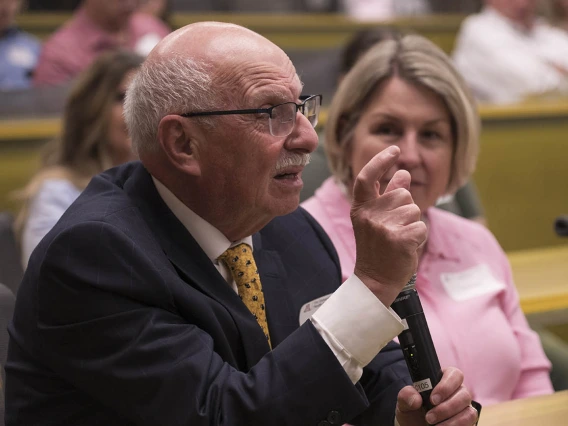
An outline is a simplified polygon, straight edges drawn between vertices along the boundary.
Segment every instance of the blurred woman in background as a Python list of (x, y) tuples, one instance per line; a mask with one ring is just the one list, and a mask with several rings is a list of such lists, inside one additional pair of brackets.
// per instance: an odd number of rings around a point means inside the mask
[(133, 52), (117, 51), (102, 55), (78, 78), (69, 95), (64, 111), (61, 137), (46, 146), (42, 156), (42, 166), (26, 187), (18, 193), (18, 197), (23, 200), (23, 206), (16, 219), (15, 228), (21, 244), (22, 262), (25, 269), (32, 251), (86, 186), (91, 177), (109, 168), (134, 159), (131, 143), (123, 117), (123, 102), (126, 89), (135, 72), (144, 59)]
[(474, 399), (485, 405), (553, 392), (549, 376), (550, 363), (544, 354), (537, 334), (530, 329), (521, 310), (506, 255), (490, 232), (482, 225), (434, 207), (440, 196), (452, 194), (469, 179), (474, 169), (478, 154), (480, 126), (475, 104), (465, 83), (442, 50), (423, 37), (410, 35), (397, 40), (389, 40), (374, 45), (355, 65), (342, 81), (332, 101), (325, 129), (326, 152), (333, 175), (302, 206), (314, 216), (328, 234), (338, 253), (344, 280), (353, 273), (356, 253), (355, 240), (350, 214), (354, 178), (374, 155), (392, 145), (400, 146), (401, 153), (394, 167), (377, 182), (377, 191), (382, 193), (397, 170), (406, 169), (411, 175), (410, 193), (430, 231), (427, 242), (420, 250), (416, 284), (442, 368), (453, 365), (461, 369)]

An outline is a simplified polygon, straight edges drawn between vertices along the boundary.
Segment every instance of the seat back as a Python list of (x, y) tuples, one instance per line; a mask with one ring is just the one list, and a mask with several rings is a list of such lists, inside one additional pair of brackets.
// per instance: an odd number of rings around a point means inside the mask
[(5, 410), (4, 397), (4, 391), (5, 375), (4, 368), (7, 356), (7, 352), (9, 339), (7, 327), (12, 318), (15, 304), (15, 297), (11, 290), (4, 285), (0, 283), (0, 362), (1, 372), (0, 376), (1, 378), (0, 399), (0, 426), (4, 426), (4, 414)]
[(15, 239), (13, 228), (13, 217), (10, 213), (4, 212), (0, 212), (0, 283), (9, 288), (15, 296), (19, 285), (23, 276), (23, 269), (21, 265), (20, 252)]

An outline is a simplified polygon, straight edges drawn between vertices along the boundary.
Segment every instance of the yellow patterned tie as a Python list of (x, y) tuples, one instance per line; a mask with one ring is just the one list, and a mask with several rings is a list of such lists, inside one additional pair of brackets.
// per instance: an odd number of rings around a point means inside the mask
[(255, 261), (253, 256), (251, 247), (247, 243), (242, 243), (228, 249), (219, 257), (228, 267), (236, 283), (239, 296), (246, 306), (254, 316), (261, 327), (267, 339), (269, 346), (271, 347), (270, 335), (268, 329), (263, 291)]

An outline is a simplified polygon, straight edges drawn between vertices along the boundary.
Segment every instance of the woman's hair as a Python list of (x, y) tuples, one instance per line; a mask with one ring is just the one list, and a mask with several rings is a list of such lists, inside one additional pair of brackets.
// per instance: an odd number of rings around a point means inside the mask
[(143, 58), (136, 54), (124, 51), (115, 51), (102, 55), (79, 78), (72, 89), (67, 100), (64, 111), (61, 137), (45, 152), (44, 161), (44, 167), (57, 166), (62, 166), (80, 176), (90, 177), (112, 166), (110, 156), (108, 135), (113, 105), (125, 94), (118, 92), (119, 87), (128, 73), (136, 69), (141, 65)]
[(23, 202), (23, 206), (16, 220), (16, 232), (20, 233), (27, 218), (28, 206), (46, 179), (55, 178), (70, 180), (78, 189), (83, 189), (92, 176), (112, 166), (109, 144), (109, 131), (113, 105), (125, 95), (118, 92), (121, 84), (129, 72), (139, 68), (144, 58), (134, 53), (123, 51), (113, 51), (102, 55), (85, 71), (78, 77), (67, 98), (62, 119), (62, 129), (60, 137), (46, 144), (42, 151), (40, 169), (26, 187), (16, 193), (16, 197)]
[(331, 171), (339, 181), (348, 184), (352, 177), (347, 158), (347, 154), (356, 125), (380, 85), (395, 76), (412, 84), (428, 88), (440, 96), (450, 112), (454, 143), (452, 167), (447, 193), (453, 193), (466, 182), (474, 170), (479, 147), (480, 123), (474, 100), (462, 77), (456, 70), (447, 56), (441, 49), (425, 38), (415, 35), (408, 35), (399, 39), (383, 41), (372, 47), (355, 65), (342, 81), (332, 101), (325, 129), (325, 146)]

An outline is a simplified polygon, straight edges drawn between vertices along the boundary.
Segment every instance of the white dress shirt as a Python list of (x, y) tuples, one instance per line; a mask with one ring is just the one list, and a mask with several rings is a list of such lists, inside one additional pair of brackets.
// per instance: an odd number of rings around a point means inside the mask
[(529, 30), (511, 21), (492, 8), (486, 6), (481, 13), (466, 18), (462, 24), (457, 38), (453, 57), (456, 66), (470, 86), (478, 99), (483, 102), (498, 103), (506, 103), (517, 102), (528, 96), (541, 96), (549, 94), (562, 95), (568, 94), (568, 77), (557, 68), (565, 69), (568, 73), (568, 34), (550, 25), (543, 19), (537, 19), (532, 28)]
[[(356, 276), (352, 275), (341, 287), (332, 294), (310, 318), (315, 327), (333, 352), (354, 384), (359, 381), (363, 369), (378, 353), (383, 347), (404, 329), (400, 319), (392, 309), (387, 309), (379, 300)], [(229, 241), (221, 232), (192, 211), (159, 181), (152, 177), (158, 192), (173, 213), (188, 230), (232, 288), (237, 291), (236, 285), (224, 263), (216, 260), (229, 247), (244, 242), (252, 246), (252, 235), (240, 241)]]
[(430, 7), (427, 0), (342, 0), (342, 5), (346, 15), (359, 21), (381, 21), (393, 19), (400, 16), (421, 15), (426, 14), (430, 12)]

